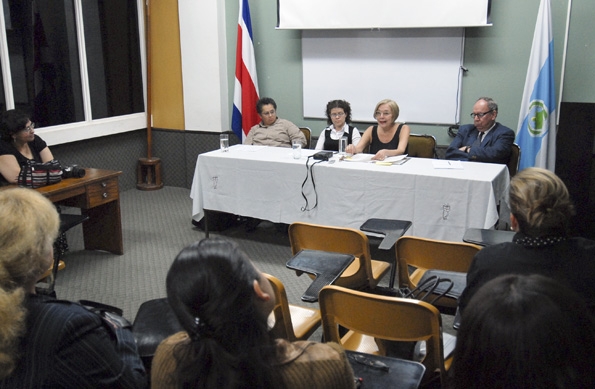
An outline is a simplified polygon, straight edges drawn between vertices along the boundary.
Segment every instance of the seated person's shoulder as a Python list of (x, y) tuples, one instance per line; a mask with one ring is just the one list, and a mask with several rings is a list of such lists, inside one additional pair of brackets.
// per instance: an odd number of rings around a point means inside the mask
[(93, 325), (101, 325), (101, 318), (96, 314), (88, 310), (79, 304), (78, 303), (65, 300), (47, 299), (37, 297), (31, 299), (28, 307), (30, 312), (37, 314), (40, 319), (52, 321), (54, 324), (59, 321), (65, 322), (68, 321), (72, 321), (92, 324)]
[(302, 360), (308, 362), (326, 360), (343, 360), (345, 353), (343, 349), (340, 345), (331, 342), (327, 343), (323, 343), (308, 341), (300, 341), (290, 342), (284, 339), (277, 339), (278, 355), (281, 357), (280, 364), (287, 363), (294, 361), (299, 362)]

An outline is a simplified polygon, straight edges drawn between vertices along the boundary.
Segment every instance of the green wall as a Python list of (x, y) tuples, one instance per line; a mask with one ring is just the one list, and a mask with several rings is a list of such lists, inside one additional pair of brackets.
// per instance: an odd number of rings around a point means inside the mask
[[(471, 121), (467, 114), (479, 96), (492, 96), (499, 104), (498, 121), (516, 130), (537, 12), (541, 0), (494, 0), (492, 4), (492, 27), (466, 28), (465, 53), (464, 65), (469, 69), (463, 79), (461, 110), (462, 125)], [(277, 0), (251, 0), (250, 4), (260, 95), (273, 97), (277, 102), (279, 116), (288, 119), (301, 126), (309, 126), (316, 136), (327, 125), (323, 120), (303, 119), (302, 69), (301, 60), (301, 32), (293, 30), (276, 30), (277, 16)], [(591, 19), (595, 12), (595, 0), (573, 0), (572, 5), (563, 95), (563, 102), (595, 102), (595, 44), (595, 28)], [(556, 90), (559, 94), (568, 4), (568, 0), (551, 0), (555, 53)], [(238, 8), (238, 1), (226, 1), (230, 106), (233, 102), (233, 94)], [(450, 139), (445, 126), (412, 125), (412, 132), (433, 134), (440, 145), (450, 144)], [(369, 123), (355, 123), (362, 131)]]

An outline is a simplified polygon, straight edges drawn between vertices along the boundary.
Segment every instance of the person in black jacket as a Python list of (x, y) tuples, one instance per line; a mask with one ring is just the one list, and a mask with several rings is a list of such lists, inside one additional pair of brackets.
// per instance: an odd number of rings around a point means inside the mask
[(567, 189), (562, 180), (550, 171), (539, 168), (527, 168), (516, 174), (512, 179), (510, 185), (509, 203), (511, 211), (511, 226), (516, 233), (512, 241), (482, 248), (475, 256), (467, 274), (467, 285), (459, 300), (459, 308), (463, 314), (469, 301), (479, 288), (491, 279), (504, 274), (540, 274), (554, 279), (568, 286), (582, 296), (591, 311), (595, 311), (595, 241), (583, 238), (569, 236), (569, 228), (574, 209)]
[(30, 388), (35, 387), (58, 388), (142, 388), (148, 385), (145, 369), (138, 354), (134, 338), (130, 330), (111, 323), (76, 303), (56, 299), (36, 294), (35, 285), (39, 278), (53, 264), (53, 242), (58, 234), (60, 222), (58, 214), (53, 204), (41, 194), (31, 189), (13, 188), (0, 191), (0, 290), (0, 314), (2, 321), (0, 328), (0, 388)]

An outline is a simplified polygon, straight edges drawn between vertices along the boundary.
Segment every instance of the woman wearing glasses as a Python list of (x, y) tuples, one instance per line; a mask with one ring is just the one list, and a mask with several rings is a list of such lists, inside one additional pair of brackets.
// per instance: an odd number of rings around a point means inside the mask
[(373, 160), (383, 160), (388, 157), (406, 154), (410, 130), (409, 126), (402, 123), (396, 122), (399, 115), (399, 107), (395, 101), (386, 98), (378, 103), (374, 111), (374, 117), (377, 121), (377, 125), (368, 127), (357, 145), (351, 144), (347, 147), (346, 152), (353, 154), (364, 152), (369, 147), (369, 153), (374, 155)]
[(461, 126), (455, 138), (451, 143), (445, 154), (445, 159), (456, 160), (496, 163), (506, 164), (509, 161), (512, 147), (515, 137), (514, 131), (496, 121), (498, 110), (498, 105), (494, 100), (488, 97), (480, 97), (473, 106), (473, 112), (471, 113), (474, 123), (472, 124)]
[(21, 167), (27, 163), (27, 160), (34, 160), (38, 162), (47, 162), (52, 160), (53, 156), (45, 141), (34, 133), (34, 125), (26, 114), (17, 110), (9, 110), (0, 115), (0, 185), (12, 184), (16, 184)]
[(347, 144), (357, 145), (361, 139), (361, 135), (356, 127), (350, 125), (351, 121), (351, 108), (349, 103), (344, 100), (333, 100), (327, 103), (326, 110), (327, 123), (329, 126), (323, 130), (318, 139), (315, 149), (320, 150), (338, 151), (338, 147), (339, 139), (344, 137), (347, 138)]

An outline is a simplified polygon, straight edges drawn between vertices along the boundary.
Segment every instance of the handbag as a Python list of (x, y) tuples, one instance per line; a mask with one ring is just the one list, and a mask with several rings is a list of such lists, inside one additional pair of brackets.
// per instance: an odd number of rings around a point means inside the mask
[(62, 168), (60, 162), (55, 159), (44, 163), (40, 163), (33, 160), (28, 160), (26, 164), (21, 167), (18, 178), (18, 185), (22, 187), (33, 188), (37, 188), (48, 185), (57, 183), (62, 180)]
[[(382, 287), (378, 286), (373, 289), (367, 289), (366, 292), (385, 296), (405, 298), (415, 299), (427, 302), (433, 305), (437, 300), (445, 296), (450, 296), (452, 290), (454, 286), (454, 282), (448, 278), (440, 277), (436, 275), (422, 278), (416, 288), (412, 289), (406, 288), (400, 288)], [(431, 296), (436, 296), (430, 301), (428, 301)]]

